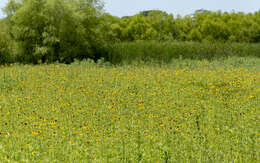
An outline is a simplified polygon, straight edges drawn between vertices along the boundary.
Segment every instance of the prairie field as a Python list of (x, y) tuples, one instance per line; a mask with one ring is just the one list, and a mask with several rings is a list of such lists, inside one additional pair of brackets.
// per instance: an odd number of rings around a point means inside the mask
[(0, 68), (0, 162), (109, 162), (113, 163), (128, 162), (158, 163), (181, 162), (260, 162), (260, 137), (259, 133), (260, 101), (260, 58), (240, 58), (236, 57), (228, 59), (216, 61), (176, 59), (164, 65), (138, 63), (129, 65), (113, 66), (102, 62), (96, 63), (89, 61), (75, 62), (70, 65), (61, 64), (23, 65), (4, 66)]

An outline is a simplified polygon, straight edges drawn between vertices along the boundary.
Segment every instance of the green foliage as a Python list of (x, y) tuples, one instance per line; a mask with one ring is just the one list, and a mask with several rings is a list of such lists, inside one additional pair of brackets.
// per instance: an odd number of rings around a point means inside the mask
[(174, 29), (174, 22), (173, 15), (168, 15), (167, 13), (156, 10), (151, 10), (153, 11), (142, 12), (139, 14), (135, 15), (131, 17), (125, 17), (118, 21), (118, 27), (117, 29), (121, 31), (116, 33), (120, 33), (119, 37), (119, 41), (125, 41), (146, 40), (171, 40), (173, 39), (172, 32)]
[(11, 40), (8, 34), (8, 31), (6, 26), (4, 22), (5, 21), (0, 19), (0, 64), (5, 64), (9, 63), (13, 61), (13, 59), (11, 55), (10, 50)]
[[(117, 21), (117, 23), (114, 22), (112, 25), (117, 27), (115, 34), (121, 33), (117, 35), (118, 41), (125, 41), (148, 40), (160, 40), (158, 41), (167, 40), (190, 41), (201, 41), (205, 40), (209, 41), (232, 42), (246, 42), (255, 43), (260, 41), (260, 16), (259, 12), (252, 13), (248, 14), (242, 13), (230, 13), (218, 11), (217, 12), (213, 12), (205, 10), (200, 10), (196, 11), (193, 15), (187, 15), (183, 17), (177, 16), (176, 18), (172, 15), (159, 10), (151, 10), (147, 11), (143, 11), (136, 15), (128, 17), (124, 17)], [(111, 29), (110, 32), (114, 32)]]
[[(215, 57), (236, 55), (241, 56), (247, 56), (249, 55), (258, 56), (259, 48), (256, 44), (249, 45), (248, 43), (260, 43), (260, 12), (246, 14), (233, 12), (229, 13), (220, 11), (214, 12), (206, 10), (198, 10), (193, 14), (182, 17), (178, 15), (174, 16), (165, 12), (158, 10), (143, 11), (138, 14), (121, 18), (113, 16), (102, 11), (103, 5), (100, 0), (10, 0), (4, 10), (7, 16), (0, 24), (0, 47), (1, 63), (15, 62), (30, 63), (44, 63), (59, 62), (68, 63), (86, 58), (94, 59), (96, 61), (102, 57), (112, 62), (130, 61), (134, 58), (146, 60), (154, 59), (158, 61), (168, 61), (172, 58), (177, 58), (181, 56), (185, 58), (205, 58), (210, 59)], [(235, 42), (244, 44), (231, 44)]]
[[(5, 10), (7, 15), (9, 28), (11, 35), (14, 40), (17, 47), (15, 54), (19, 62), (33, 63), (44, 62), (51, 62), (56, 61), (68, 63), (72, 62), (74, 59), (89, 58), (95, 58), (94, 53), (95, 48), (101, 43), (100, 33), (96, 27), (99, 23), (98, 17), (99, 13), (96, 6), (97, 1), (92, 1), (72, 0), (68, 1), (60, 0), (31, 0), (17, 1), (11, 0)], [(12, 6), (20, 6), (18, 7), (10, 7)]]
[(116, 42), (120, 41), (120, 40), (122, 36), (122, 30), (120, 24), (120, 18), (113, 16), (108, 13), (104, 13), (100, 18), (100, 29), (102, 33), (103, 39), (104, 41), (109, 42)]
[(139, 41), (137, 42), (128, 42), (111, 44), (106, 46), (106, 50), (107, 54), (103, 56), (109, 61), (115, 64), (127, 63), (131, 63), (137, 61), (151, 62), (149, 61), (158, 62), (169, 63), (173, 59), (179, 58), (186, 59), (204, 59), (211, 60), (217, 58), (223, 58), (235, 56), (245, 57), (249, 56), (260, 57), (260, 44), (244, 43), (231, 43), (211, 42), (207, 41), (199, 42), (184, 42), (172, 41), (168, 42), (148, 41)]

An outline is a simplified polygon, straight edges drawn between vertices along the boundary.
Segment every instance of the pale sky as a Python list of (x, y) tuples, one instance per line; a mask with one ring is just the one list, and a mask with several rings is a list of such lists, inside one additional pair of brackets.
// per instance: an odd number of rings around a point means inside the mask
[[(105, 11), (106, 11), (115, 16), (119, 16), (120, 17), (133, 15), (141, 11), (146, 10), (157, 9), (162, 10), (175, 15), (179, 14), (182, 15), (191, 14), (195, 11), (199, 9), (204, 9), (214, 11), (220, 10), (229, 12), (233, 10), (237, 12), (246, 12), (244, 13), (259, 11), (260, 9), (260, 0), (103, 0), (105, 3)], [(0, 0), (0, 8), (4, 7), (8, 0)], [(0, 17), (4, 16), (2, 12), (0, 12)]]

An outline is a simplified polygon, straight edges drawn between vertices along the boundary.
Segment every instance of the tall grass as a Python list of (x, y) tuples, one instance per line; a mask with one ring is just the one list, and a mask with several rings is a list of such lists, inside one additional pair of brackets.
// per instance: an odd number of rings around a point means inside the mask
[(168, 42), (146, 41), (139, 41), (137, 42), (128, 42), (111, 44), (106, 46), (105, 51), (102, 55), (106, 60), (114, 64), (127, 63), (131, 63), (134, 61), (142, 61), (146, 62), (149, 61), (153, 61), (163, 63), (169, 63), (173, 59), (179, 58), (186, 59), (205, 59), (210, 60), (218, 58), (223, 58), (235, 56), (243, 57), (250, 56), (260, 57), (260, 44), (237, 43), (203, 42)]
[[(171, 63), (172, 60), (179, 59), (204, 60), (202, 59), (212, 60), (237, 56), (240, 57), (260, 57), (260, 44), (244, 43), (232, 43), (210, 42), (185, 42), (173, 41), (169, 42), (147, 41), (137, 41), (135, 42), (131, 42), (109, 43), (103, 46), (99, 46), (95, 48), (92, 59), (96, 61), (101, 58), (103, 58), (107, 61), (113, 64), (131, 64), (137, 62), (143, 62), (147, 63), (150, 62), (162, 64), (163, 63)], [(0, 40), (0, 65), (10, 64), (16, 62), (22, 62), (18, 58), (14, 53), (14, 50), (9, 49), (5, 42)], [(71, 61), (76, 60), (76, 58), (71, 57)], [(85, 59), (84, 57), (78, 59)]]

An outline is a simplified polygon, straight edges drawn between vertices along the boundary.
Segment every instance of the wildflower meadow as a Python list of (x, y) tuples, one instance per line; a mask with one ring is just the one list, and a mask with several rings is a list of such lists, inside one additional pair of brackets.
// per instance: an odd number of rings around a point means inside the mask
[(259, 59), (245, 60), (247, 59), (239, 59), (212, 62), (206, 61), (176, 60), (167, 65), (156, 65), (142, 64), (118, 66), (114, 66), (103, 64), (97, 64), (90, 61), (76, 62), (70, 65), (61, 64), (39, 65), (16, 65), (0, 68), (0, 156), (1, 162), (145, 162), (163, 163), (168, 162), (259, 162), (259, 140), (260, 74)]

